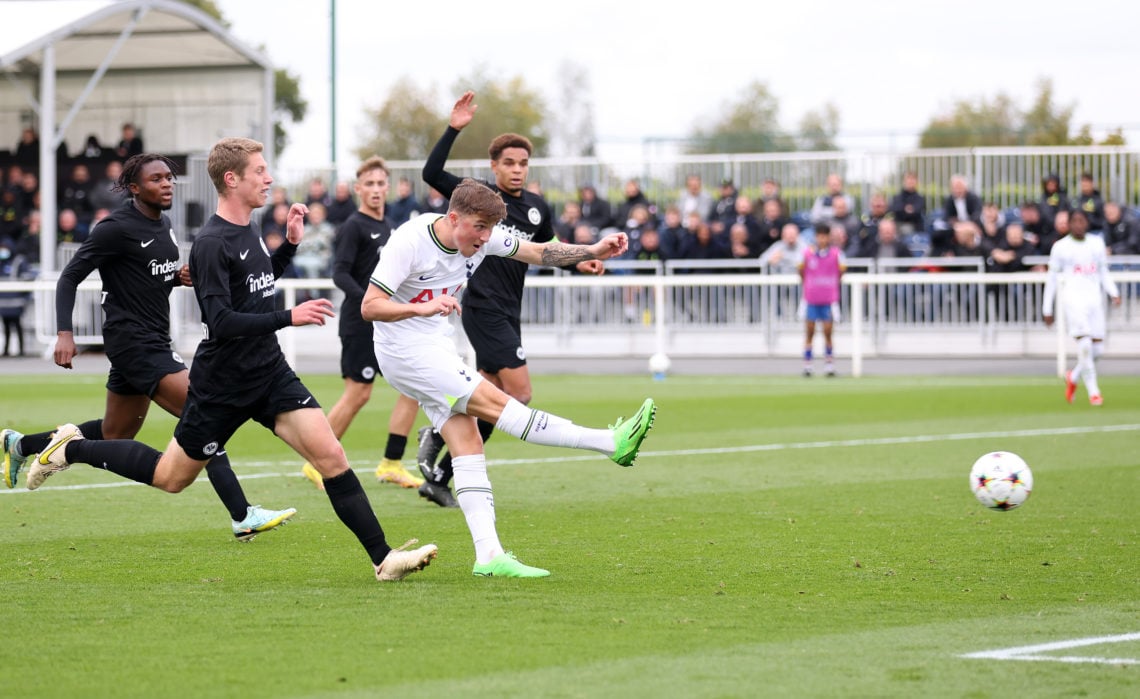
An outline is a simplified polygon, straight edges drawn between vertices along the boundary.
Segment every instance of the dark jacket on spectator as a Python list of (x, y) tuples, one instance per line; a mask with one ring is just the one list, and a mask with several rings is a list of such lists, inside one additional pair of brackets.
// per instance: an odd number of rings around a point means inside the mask
[(1103, 231), (1105, 226), (1104, 206), (1104, 202), (1099, 190), (1094, 189), (1090, 195), (1079, 194), (1075, 200), (1074, 207), (1083, 210), (1087, 215), (1089, 227), (1088, 231)]
[(923, 232), (925, 225), (925, 198), (916, 191), (901, 190), (890, 202), (889, 209), (895, 220), (901, 226), (908, 225), (913, 227), (914, 231)]
[(1106, 246), (1114, 255), (1135, 255), (1140, 254), (1140, 223), (1128, 211), (1122, 211), (1121, 217), (1114, 225), (1106, 222), (1104, 230), (1104, 238)]

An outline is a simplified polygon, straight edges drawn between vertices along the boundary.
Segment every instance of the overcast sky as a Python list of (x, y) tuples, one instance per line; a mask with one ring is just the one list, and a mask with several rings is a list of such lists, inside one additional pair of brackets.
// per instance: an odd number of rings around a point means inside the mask
[[(1077, 103), (1073, 128), (1089, 122), (1097, 135), (1122, 125), (1132, 144), (1140, 142), (1140, 96), (1134, 75), (1140, 60), (1140, 3), (1133, 0), (957, 0), (953, 2), (820, 0), (739, 3), (585, 0), (562, 3), (437, 0), (336, 0), (337, 27), (338, 157), (342, 173), (353, 169), (351, 150), (361, 142), (364, 108), (381, 104), (390, 85), (405, 75), (437, 90), (446, 106), (452, 103), (452, 84), (480, 64), (495, 78), (522, 77), (529, 86), (548, 91), (561, 63), (568, 60), (588, 70), (600, 154), (639, 146), (643, 138), (682, 137), (753, 80), (764, 80), (779, 101), (782, 126), (792, 130), (804, 113), (832, 101), (840, 111), (841, 146), (858, 149), (911, 146), (926, 122), (958, 100), (1009, 93), (1021, 107), (1029, 107), (1038, 77), (1052, 77), (1058, 104)], [(287, 170), (330, 163), (330, 0), (216, 0), (238, 40), (263, 48), (272, 61), (298, 75), (310, 109), (304, 124), (290, 127), (291, 144), (279, 165)]]

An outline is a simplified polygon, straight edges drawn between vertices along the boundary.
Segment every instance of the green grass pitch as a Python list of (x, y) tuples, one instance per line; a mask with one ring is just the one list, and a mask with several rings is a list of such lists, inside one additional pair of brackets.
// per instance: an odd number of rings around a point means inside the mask
[[(1140, 378), (1103, 376), (1104, 407), (1064, 403), (1060, 382), (1044, 377), (866, 378), (732, 377), (538, 376), (533, 405), (590, 426), (604, 426), (651, 394), (660, 404), (657, 422), (635, 467), (623, 470), (597, 454), (531, 446), (499, 434), (487, 444), (501, 538), (524, 562), (549, 568), (553, 576), (539, 581), (473, 578), (473, 549), (460, 511), (439, 509), (406, 490), (376, 483), (370, 473), (383, 448), (394, 392), (382, 383), (343, 441), (394, 546), (413, 536), (441, 547), (436, 563), (400, 584), (377, 584), (361, 547), (336, 518), (326, 498), (299, 475), (299, 460), (261, 426), (247, 424), (228, 446), (251, 502), (300, 510), (293, 523), (244, 545), (232, 540), (228, 517), (204, 479), (180, 495), (163, 494), (80, 464), (50, 480), (39, 492), (0, 492), (3, 670), (0, 697), (837, 697), (1132, 697), (1140, 686)], [(3, 377), (0, 422), (26, 432), (97, 417), (103, 409), (103, 377), (56, 375)], [(996, 448), (1020, 453), (1035, 471), (1035, 490), (1025, 507), (993, 513), (974, 502), (966, 478), (975, 457)], [(161, 449), (170, 438), (174, 420), (154, 406), (140, 438)], [(340, 393), (339, 377), (303, 376), (327, 410)], [(963, 657), (969, 653), (1058, 643), (1041, 652), (1009, 651), (1038, 660)], [(1070, 648), (1065, 642), (1102, 637), (1118, 640)]]

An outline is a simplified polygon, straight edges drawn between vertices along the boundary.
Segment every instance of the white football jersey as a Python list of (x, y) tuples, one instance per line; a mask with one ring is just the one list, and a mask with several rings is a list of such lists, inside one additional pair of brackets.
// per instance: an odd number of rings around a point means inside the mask
[[(429, 301), (440, 295), (458, 296), (471, 276), (487, 255), (512, 257), (519, 251), (519, 238), (504, 232), (501, 226), (494, 227), (487, 243), (483, 245), (469, 258), (463, 257), (458, 250), (446, 247), (437, 238), (433, 225), (444, 216), (426, 212), (401, 225), (382, 249), (380, 258), (369, 280), (399, 303), (420, 303)], [(374, 321), (376, 342), (408, 342), (411, 334), (448, 334), (452, 330), (447, 317), (436, 314), (428, 317), (417, 316), (393, 322)]]
[(1043, 298), (1043, 315), (1052, 315), (1059, 277), (1064, 280), (1064, 293), (1067, 299), (1074, 301), (1100, 301), (1105, 293), (1116, 298), (1119, 294), (1116, 284), (1108, 275), (1106, 247), (1103, 238), (1098, 235), (1086, 235), (1081, 241), (1069, 236), (1063, 237), (1054, 244), (1051, 250), (1048, 268), (1048, 275)]

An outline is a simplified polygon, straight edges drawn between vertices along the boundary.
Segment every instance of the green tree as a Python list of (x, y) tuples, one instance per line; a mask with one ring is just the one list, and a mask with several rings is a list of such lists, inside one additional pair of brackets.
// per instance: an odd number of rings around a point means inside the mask
[(716, 153), (779, 152), (796, 150), (795, 139), (783, 131), (779, 124), (779, 102), (764, 82), (755, 81), (745, 87), (738, 99), (723, 103), (718, 111), (719, 119), (708, 119), (711, 125), (707, 128), (697, 126), (690, 133), (686, 150), (693, 154)]
[[(275, 122), (274, 127), (274, 152), (277, 157), (283, 152), (288, 143), (288, 135), (283, 123), (286, 118), (293, 123), (302, 122), (307, 112), (308, 102), (301, 95), (299, 76), (295, 76), (284, 69), (276, 69), (274, 79), (275, 88), (274, 107)], [(231, 26), (213, 0), (179, 0), (195, 7), (211, 17), (228, 30)]]
[(839, 130), (839, 110), (833, 103), (828, 103), (819, 111), (808, 111), (800, 120), (799, 128), (798, 149), (805, 151), (831, 151), (838, 150), (835, 140)]
[(419, 88), (413, 78), (405, 76), (396, 81), (381, 106), (368, 110), (363, 143), (355, 152), (363, 157), (376, 152), (389, 159), (423, 160), (446, 127), (452, 104), (466, 89), (475, 91), (478, 110), (475, 119), (465, 128), (463, 137), (457, 140), (450, 152), (451, 159), (488, 159), (488, 144), (501, 133), (510, 132), (522, 134), (532, 141), (536, 154), (544, 154), (550, 141), (545, 101), (539, 92), (531, 88), (518, 76), (501, 83), (491, 79), (480, 69), (476, 69), (471, 76), (458, 80), (442, 108), (434, 90)]
[(555, 112), (552, 118), (551, 139), (551, 155), (566, 156), (593, 156), (596, 151), (596, 137), (593, 119), (593, 107), (590, 97), (591, 91), (588, 71), (580, 65), (567, 60), (559, 64), (555, 100)]
[(951, 108), (950, 112), (933, 118), (921, 134), (919, 144), (922, 148), (971, 147), (984, 146), (1018, 145), (1020, 137), (1020, 114), (1012, 99), (1004, 93), (1000, 93), (992, 100), (981, 98), (975, 102), (959, 101)]
[[(1089, 125), (1082, 125), (1074, 135), (1070, 134), (1076, 102), (1061, 106), (1055, 103), (1052, 80), (1042, 78), (1037, 83), (1037, 93), (1029, 109), (1022, 112), (1007, 94), (1001, 92), (992, 100), (981, 98), (974, 101), (963, 100), (954, 104), (949, 111), (932, 119), (921, 134), (919, 145), (923, 148), (951, 147), (1092, 145), (1095, 141)], [(1101, 145), (1125, 145), (1122, 129), (1118, 128), (1107, 136)]]
[(366, 112), (367, 122), (363, 143), (354, 151), (361, 160), (375, 154), (391, 160), (423, 159), (442, 132), (438, 108), (439, 100), (433, 88), (420, 88), (409, 76), (398, 79), (390, 90), (383, 104)]
[(1031, 108), (1024, 115), (1022, 121), (1022, 142), (1027, 145), (1041, 146), (1066, 145), (1071, 143), (1069, 134), (1075, 103), (1063, 107), (1054, 104), (1052, 80), (1042, 79), (1037, 82), (1038, 93)]

